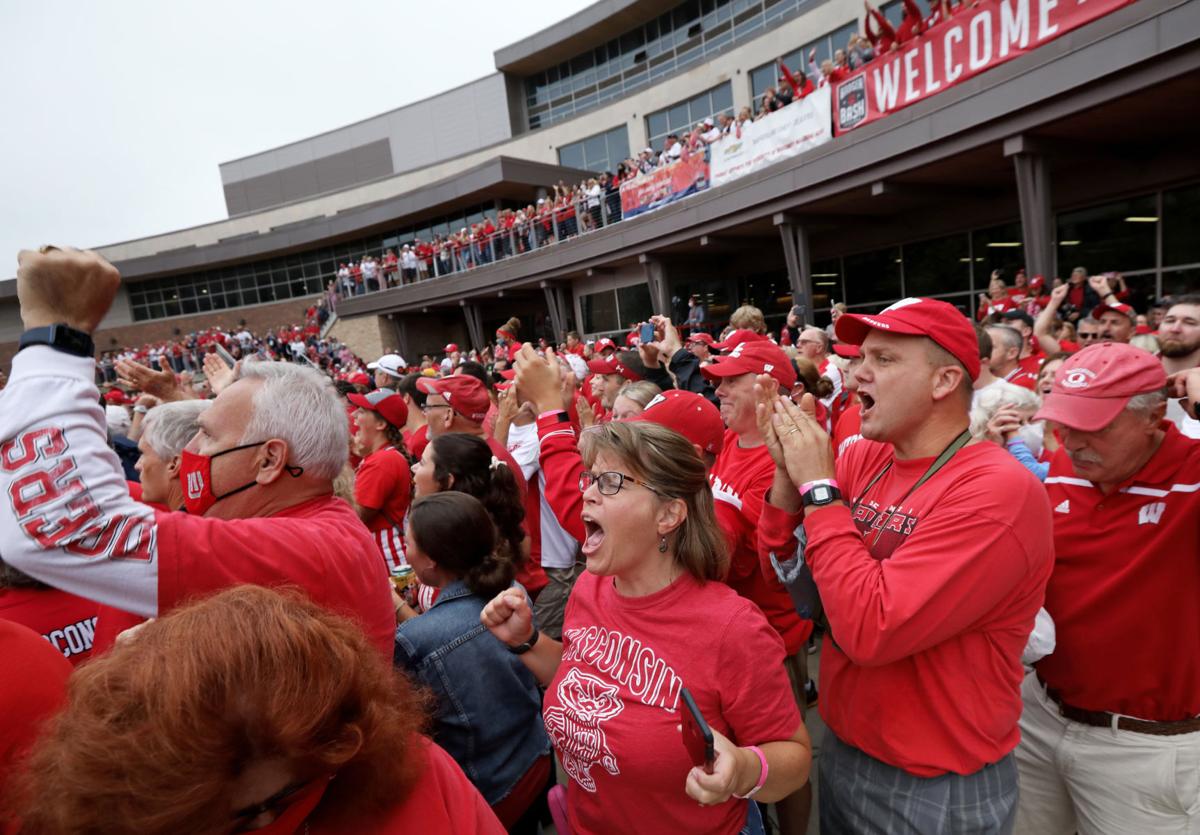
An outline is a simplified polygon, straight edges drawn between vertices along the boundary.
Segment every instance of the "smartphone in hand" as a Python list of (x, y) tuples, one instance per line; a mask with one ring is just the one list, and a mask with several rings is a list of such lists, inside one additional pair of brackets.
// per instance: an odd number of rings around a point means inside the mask
[(655, 338), (655, 331), (653, 323), (642, 323), (639, 330), (639, 337), (641, 344), (647, 344), (653, 342)]
[(229, 368), (233, 368), (237, 362), (232, 355), (219, 343), (215, 343), (216, 353)]
[(715, 748), (712, 730), (699, 710), (688, 688), (681, 688), (681, 697), (684, 707), (682, 714), (682, 733), (684, 743), (695, 766), (704, 768), (706, 773), (712, 774), (715, 757)]

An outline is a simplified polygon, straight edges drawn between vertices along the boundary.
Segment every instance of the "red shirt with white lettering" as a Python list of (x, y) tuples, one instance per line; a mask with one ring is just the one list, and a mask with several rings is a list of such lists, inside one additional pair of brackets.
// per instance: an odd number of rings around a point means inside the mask
[(412, 500), (412, 480), (410, 467), (403, 454), (394, 447), (386, 446), (364, 457), (356, 469), (354, 490), (355, 500), (359, 506), (380, 512), (366, 525), (372, 533), (389, 571), (406, 563), (404, 548), (404, 521)]
[(710, 474), (717, 520), (729, 544), (730, 566), (726, 581), (733, 589), (756, 604), (782, 638), (789, 654), (797, 653), (813, 630), (811, 621), (801, 619), (789, 594), (770, 567), (760, 568), (758, 526), (766, 492), (773, 482), (775, 465), (765, 444), (749, 448), (739, 447), (737, 434), (727, 430), (722, 451), (718, 456)]
[(861, 404), (855, 397), (855, 402), (840, 413), (836, 420), (832, 439), (835, 456), (843, 455), (845, 449), (862, 438), (861, 431)]
[[(98, 603), (52, 588), (0, 588), (0, 619), (21, 624), (35, 631), (75, 666), (92, 657), (94, 637), (97, 619)], [(10, 668), (10, 672), (16, 672), (15, 668)]]
[[(907, 499), (900, 500), (933, 463), (933, 459), (895, 460), (891, 446), (864, 439), (849, 446), (837, 460), (837, 479), (847, 502), (812, 511), (803, 522), (808, 536), (806, 555), (831, 626), (821, 658), (821, 715), (841, 740), (876, 758), (921, 777), (951, 773), (970, 774), (1008, 754), (1017, 745), (1023, 673), (1020, 657), (1042, 602), (1053, 559), (1049, 502), (1039, 481), (1004, 450), (990, 442), (967, 445)], [(763, 514), (766, 528), (770, 512), (782, 516), (784, 527), (796, 520), (768, 505)], [(868, 484), (890, 460), (892, 467), (864, 494)]]
[[(1053, 510), (1055, 564), (1046, 593), (1045, 607), (1056, 623), (1056, 650), (1036, 665), (1038, 673), (1069, 704), (1088, 710), (1113, 712), (1153, 721), (1176, 721), (1200, 715), (1200, 442), (1181, 435), (1173, 423), (1163, 422), (1164, 441), (1144, 467), (1107, 497), (1092, 483), (1077, 477), (1065, 449), (1058, 449), (1045, 482)], [(1122, 658), (1120, 671), (1113, 670), (1113, 658)]]
[(802, 723), (783, 665), (783, 645), (756, 607), (720, 582), (702, 583), (686, 573), (662, 590), (642, 597), (625, 597), (616, 591), (613, 578), (585, 572), (572, 590), (565, 612), (562, 661), (545, 695), (543, 714), (548, 732), (568, 775), (568, 816), (575, 835), (605, 835), (616, 832), (690, 833), (738, 833), (747, 815), (746, 801), (735, 800), (704, 808), (686, 794), (684, 783), (693, 764), (677, 727), (682, 721), (681, 687), (687, 687), (709, 725), (741, 746), (791, 739)]
[(313, 601), (358, 623), (372, 643), (390, 658), (394, 647), (395, 618), (388, 576), (372, 536), (347, 502), (328, 494), (285, 509), (272, 516), (230, 520), (213, 519), (176, 512), (155, 512), (158, 543), (158, 612), (163, 615), (186, 601), (247, 582), (268, 587), (299, 586)]

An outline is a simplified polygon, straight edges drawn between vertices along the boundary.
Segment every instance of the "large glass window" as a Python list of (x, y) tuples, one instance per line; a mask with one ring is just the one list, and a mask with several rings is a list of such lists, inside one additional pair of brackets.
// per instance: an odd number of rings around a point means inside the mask
[(904, 295), (909, 296), (935, 296), (956, 293), (969, 293), (971, 289), (971, 273), (968, 236), (962, 233), (945, 237), (903, 245)]
[(663, 141), (671, 133), (683, 134), (707, 117), (713, 117), (723, 113), (731, 115), (733, 109), (731, 84), (727, 82), (685, 101), (659, 111), (646, 115), (646, 126), (649, 145), (656, 150), (661, 150)]
[[(815, 52), (814, 64), (818, 67), (823, 60), (833, 57), (835, 51), (846, 47), (850, 34), (859, 32), (861, 27), (857, 21), (852, 21), (835, 30), (781, 57), (782, 61), (798, 79), (799, 73), (812, 74), (812, 67), (809, 63), (809, 56)], [(751, 70), (749, 74), (755, 112), (760, 105), (762, 96), (768, 87), (778, 87), (779, 82), (777, 61), (773, 61)], [(813, 77), (813, 83), (817, 84), (818, 78)]]
[(841, 259), (835, 258), (811, 262), (811, 269), (814, 300), (812, 305), (814, 309), (827, 308), (840, 301), (844, 302), (846, 297), (843, 288)]
[(889, 301), (901, 297), (901, 260), (899, 247), (891, 247), (883, 249), (844, 257), (846, 303), (852, 305)]
[(1163, 193), (1163, 267), (1189, 264), (1200, 264), (1200, 184)]
[(1111, 271), (1131, 272), (1156, 267), (1157, 212), (1155, 195), (1149, 195), (1060, 214), (1057, 225), (1059, 273), (1064, 273), (1076, 265), (1083, 265), (1092, 273)]
[(976, 292), (986, 292), (991, 273), (998, 269), (1006, 282), (1011, 284), (1018, 269), (1026, 265), (1023, 245), (1022, 228), (1018, 221), (994, 227), (976, 230), (972, 233), (973, 269), (973, 285)]
[(587, 333), (595, 333), (613, 331), (620, 329), (620, 323), (618, 318), (616, 293), (610, 289), (602, 292), (580, 295), (580, 303), (583, 325), (583, 330)]
[(648, 283), (638, 283), (617, 289), (617, 299), (621, 325), (628, 325), (645, 321), (654, 313)]
[(620, 162), (629, 157), (629, 144), (627, 127), (623, 125), (572, 144), (562, 146), (558, 149), (559, 161), (561, 165), (599, 173), (613, 171)]
[(632, 93), (757, 36), (768, 26), (773, 27), (800, 12), (812, 0), (686, 0), (669, 11), (611, 41), (525, 79), (526, 97), (531, 130), (567, 119), (588, 108)]

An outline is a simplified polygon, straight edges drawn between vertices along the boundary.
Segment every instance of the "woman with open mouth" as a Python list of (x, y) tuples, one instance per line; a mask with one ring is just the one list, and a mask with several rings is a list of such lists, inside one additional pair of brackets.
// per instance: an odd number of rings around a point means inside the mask
[[(494, 598), (481, 615), (484, 624), (521, 659), (547, 689), (543, 713), (549, 735), (569, 777), (566, 812), (572, 833), (669, 832), (755, 833), (764, 831), (756, 806), (748, 798), (769, 802), (789, 795), (807, 781), (811, 763), (811, 746), (783, 668), (783, 643), (757, 608), (720, 581), (726, 567), (726, 548), (716, 522), (704, 465), (692, 444), (674, 431), (650, 422), (614, 422), (588, 431), (581, 442), (585, 573), (578, 581), (567, 604), (562, 643), (538, 634), (525, 595), (510, 588)], [(686, 688), (713, 734), (713, 758), (695, 757), (685, 745), (682, 726), (690, 715), (680, 694)]]

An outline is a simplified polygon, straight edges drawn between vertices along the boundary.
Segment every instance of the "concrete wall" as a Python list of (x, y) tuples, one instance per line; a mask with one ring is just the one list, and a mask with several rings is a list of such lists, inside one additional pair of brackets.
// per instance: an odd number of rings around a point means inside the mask
[[(622, 124), (628, 125), (631, 150), (645, 144), (645, 116), (729, 80), (733, 84), (734, 102), (749, 102), (749, 71), (861, 16), (861, 5), (852, 0), (828, 0), (808, 12), (769, 31), (754, 40), (636, 94), (556, 125), (537, 130), (449, 159), (429, 163), (411, 171), (335, 193), (197, 227), (103, 247), (100, 251), (113, 261), (125, 261), (180, 247), (213, 245), (223, 239), (254, 232), (264, 233), (286, 224), (323, 216), (332, 216), (344, 210), (387, 199), (456, 175), (459, 171), (502, 155), (557, 165), (557, 148)], [(393, 161), (399, 171), (410, 167), (393, 146)], [(502, 107), (506, 96), (503, 85), (498, 83), (493, 101)], [(294, 160), (280, 160), (279, 165), (294, 164)], [(242, 177), (252, 174), (244, 164)], [(265, 173), (260, 169), (253, 170), (254, 175)], [(444, 118), (439, 106), (438, 119)]]
[(219, 165), (228, 213), (233, 216), (350, 187), (455, 157), (505, 140), (512, 136), (504, 75), (495, 73), (435, 96), (320, 135)]
[(369, 362), (385, 354), (397, 351), (398, 344), (395, 326), (385, 315), (359, 317), (351, 319), (339, 319), (330, 329), (328, 336), (339, 340), (348, 346), (356, 355)]

